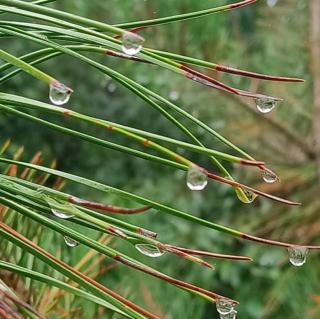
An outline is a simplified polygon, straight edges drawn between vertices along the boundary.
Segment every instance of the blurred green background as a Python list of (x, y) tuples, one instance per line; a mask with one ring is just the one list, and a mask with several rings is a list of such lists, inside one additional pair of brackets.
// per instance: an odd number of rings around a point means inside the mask
[[(251, 205), (239, 203), (231, 188), (213, 182), (201, 193), (190, 192), (186, 187), (184, 173), (120, 153), (101, 148), (11, 116), (0, 114), (0, 143), (9, 137), (13, 140), (12, 155), (21, 144), (25, 147), (24, 160), (29, 160), (36, 151), (41, 150), (46, 160), (57, 159), (59, 169), (113, 185), (192, 213), (197, 216), (266, 238), (301, 243), (319, 243), (320, 221), (318, 217), (320, 206), (320, 190), (317, 175), (317, 152), (314, 146), (316, 121), (320, 121), (314, 114), (319, 93), (314, 86), (320, 75), (315, 69), (313, 55), (318, 44), (312, 41), (312, 0), (260, 0), (254, 5), (231, 12), (153, 28), (143, 32), (147, 46), (178, 53), (252, 71), (277, 75), (303, 77), (307, 82), (302, 84), (289, 84), (273, 83), (207, 72), (231, 85), (283, 98), (284, 102), (270, 115), (257, 114), (253, 103), (202, 86), (154, 66), (138, 64), (106, 56), (96, 56), (97, 60), (119, 71), (160, 94), (168, 97), (257, 158), (264, 161), (280, 175), (281, 183), (266, 186), (255, 170), (229, 166), (236, 179), (263, 190), (303, 202), (303, 207), (292, 208), (260, 198)], [(170, 255), (154, 260), (143, 257), (119, 240), (113, 242), (117, 249), (136, 257), (163, 272), (240, 301), (238, 318), (249, 319), (320, 318), (320, 286), (319, 255), (310, 252), (307, 264), (301, 268), (295, 268), (289, 264), (285, 250), (241, 241), (184, 221), (154, 211), (149, 214), (130, 217), (130, 221), (158, 232), (160, 240), (174, 244), (224, 253), (250, 255), (255, 261), (251, 263), (216, 261), (216, 271), (206, 270)], [(69, 57), (62, 56), (40, 66), (75, 90), (69, 106), (76, 111), (180, 139), (186, 139), (173, 125), (127, 90), (97, 71)], [(214, 305), (210, 305), (156, 279), (148, 277), (124, 266), (118, 266), (97, 278), (102, 282), (132, 300), (166, 318), (218, 318)], [(219, 0), (178, 0), (170, 1), (148, 0), (72, 0), (58, 1), (51, 6), (108, 23), (117, 23), (171, 15), (227, 3)], [(22, 74), (5, 84), (3, 91), (47, 101), (47, 87), (27, 75)], [(90, 199), (125, 205), (119, 198), (106, 197), (69, 183), (66, 188), (69, 192)], [(19, 55), (29, 52), (35, 47), (26, 41), (1, 40), (2, 46)], [(209, 147), (228, 152), (228, 148), (188, 122), (184, 121)], [(86, 250), (83, 246), (61, 254), (65, 260), (74, 264)], [(76, 123), (69, 119), (63, 119), (65, 125), (100, 135), (83, 123)], [(98, 318), (93, 306), (88, 303), (83, 309), (82, 318)], [(184, 153), (207, 167), (213, 165), (199, 155)], [(124, 139), (117, 137), (119, 143), (135, 146)], [(83, 302), (76, 299), (76, 303), (83, 306)], [(59, 246), (52, 246), (54, 252)], [(110, 318), (101, 314), (100, 318)]]

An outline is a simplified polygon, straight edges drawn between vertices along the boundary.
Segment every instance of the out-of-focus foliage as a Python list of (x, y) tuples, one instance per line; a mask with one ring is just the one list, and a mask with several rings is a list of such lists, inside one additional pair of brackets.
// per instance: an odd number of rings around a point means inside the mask
[[(0, 117), (1, 141), (10, 136), (18, 146), (23, 144), (29, 156), (42, 148), (46, 158), (57, 158), (58, 168), (130, 190), (192, 212), (204, 218), (270, 238), (299, 242), (310, 242), (320, 235), (320, 223), (316, 216), (320, 209), (319, 194), (313, 147), (313, 121), (312, 111), (314, 102), (312, 66), (309, 59), (310, 45), (308, 36), (310, 23), (309, 2), (304, 0), (260, 1), (251, 7), (224, 14), (149, 29), (143, 33), (150, 47), (181, 53), (219, 63), (263, 73), (303, 77), (308, 81), (304, 84), (275, 84), (224, 75), (217, 75), (235, 86), (268, 92), (284, 98), (284, 102), (270, 115), (264, 117), (256, 113), (254, 107), (245, 101), (188, 82), (163, 70), (147, 65), (137, 65), (110, 57), (100, 57), (100, 61), (115, 68), (160, 93), (176, 100), (185, 108), (258, 158), (267, 162), (281, 176), (281, 185), (262, 185), (260, 177), (242, 169), (233, 171), (239, 179), (256, 184), (266, 191), (275, 191), (305, 204), (301, 207), (291, 208), (260, 200), (249, 206), (238, 202), (231, 190), (221, 185), (210, 185), (203, 193), (192, 193), (184, 187), (184, 175), (148, 162), (94, 146), (13, 117)], [(159, 213), (152, 214), (130, 218), (134, 223), (149, 227), (161, 234), (161, 240), (204, 249), (251, 255), (255, 261), (251, 264), (245, 263), (217, 262), (217, 271), (203, 270), (177, 259), (174, 265), (168, 262), (168, 255), (154, 261), (139, 257), (145, 262), (169, 274), (231, 296), (241, 302), (239, 308), (240, 318), (252, 319), (319, 318), (316, 295), (320, 293), (319, 255), (311, 254), (306, 266), (298, 270), (290, 267), (284, 251), (274, 248), (240, 243), (234, 239), (223, 237), (214, 232)], [(181, 138), (180, 132), (129, 92), (101, 74), (71, 58), (61, 57), (43, 64), (45, 70), (54, 70), (56, 77), (78, 88), (73, 97), (73, 104), (78, 111), (139, 128), (147, 129)], [(216, 318), (215, 308), (184, 294), (178, 298), (176, 289), (119, 265), (99, 279), (129, 298), (168, 318)], [(145, 0), (91, 0), (55, 1), (58, 8), (102, 21), (113, 23), (137, 20), (200, 9), (211, 5), (212, 1), (177, 0), (173, 1)], [(15, 92), (23, 86), (23, 96), (38, 98), (47, 94), (46, 89), (26, 75), (22, 75), (14, 81), (6, 83), (7, 91)], [(7, 40), (6, 44), (12, 52), (21, 53), (26, 49), (26, 43)], [(222, 151), (224, 146), (211, 138), (206, 140), (207, 145), (219, 145)], [(71, 251), (68, 260), (79, 260), (78, 251)], [(94, 194), (89, 195), (94, 199), (112, 202), (113, 198), (101, 198)], [(84, 308), (84, 317), (93, 311), (90, 304)], [(118, 241), (117, 245), (125, 252), (133, 252)], [(86, 124), (81, 123), (81, 128), (86, 129)], [(214, 1), (217, 5), (226, 1)], [(84, 190), (76, 189), (79, 195)]]

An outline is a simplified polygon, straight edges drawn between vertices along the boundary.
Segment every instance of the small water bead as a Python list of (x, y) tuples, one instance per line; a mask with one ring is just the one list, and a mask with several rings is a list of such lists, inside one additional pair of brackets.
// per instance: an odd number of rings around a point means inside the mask
[(135, 247), (139, 252), (146, 256), (155, 258), (160, 257), (166, 252), (162, 251), (157, 247), (153, 245), (147, 244), (136, 244)]
[(229, 300), (225, 298), (220, 298), (216, 300), (216, 308), (220, 315), (226, 315), (230, 313), (234, 310), (234, 307), (233, 303)]
[(68, 219), (73, 217), (75, 216), (69, 213), (64, 212), (56, 209), (53, 209), (51, 210), (54, 215), (59, 218), (64, 219)]
[(80, 243), (75, 240), (67, 236), (64, 236), (64, 240), (67, 246), (72, 248), (78, 246), (79, 244)]
[(271, 112), (276, 106), (280, 100), (276, 98), (272, 97), (269, 97), (265, 96), (267, 97), (262, 97), (256, 98), (256, 104), (258, 111), (265, 114)]
[(190, 165), (187, 174), (187, 185), (189, 189), (195, 191), (199, 191), (204, 190), (208, 183), (208, 179), (207, 176), (203, 170), (199, 167), (196, 165)]
[(51, 84), (50, 85), (49, 94), (49, 98), (51, 102), (55, 105), (60, 106), (65, 104), (68, 102), (73, 91), (69, 88), (63, 84), (57, 81), (55, 81)]
[(108, 84), (107, 88), (108, 92), (113, 93), (116, 91), (117, 87), (117, 85), (113, 82), (112, 82)]
[(180, 96), (179, 92), (175, 91), (171, 91), (169, 94), (169, 99), (173, 101), (177, 101), (178, 100)]
[(307, 256), (308, 250), (306, 247), (300, 246), (293, 246), (288, 248), (289, 260), (292, 265), (299, 267), (305, 264)]
[(262, 174), (263, 180), (267, 183), (271, 184), (276, 182), (279, 179), (277, 175), (274, 173), (270, 171), (266, 170), (264, 170)]
[(226, 314), (222, 314), (220, 315), (220, 319), (236, 319), (237, 315), (237, 311), (233, 309), (230, 313)]
[(277, 4), (278, 0), (267, 0), (267, 4), (269, 7), (273, 7)]
[(126, 54), (132, 56), (138, 54), (141, 50), (143, 48), (144, 38), (132, 32), (125, 32), (122, 37), (122, 51)]

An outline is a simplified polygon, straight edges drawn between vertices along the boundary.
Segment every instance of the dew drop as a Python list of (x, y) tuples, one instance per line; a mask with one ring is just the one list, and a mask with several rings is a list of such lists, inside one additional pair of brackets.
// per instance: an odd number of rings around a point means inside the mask
[(237, 313), (237, 311), (233, 309), (234, 310), (232, 310), (227, 314), (222, 314), (220, 315), (220, 319), (236, 319)]
[(122, 51), (126, 54), (132, 56), (138, 54), (141, 50), (143, 48), (144, 38), (132, 32), (125, 32), (122, 37)]
[(164, 254), (164, 251), (162, 251), (157, 247), (153, 245), (147, 244), (136, 244), (135, 247), (139, 252), (146, 256), (155, 258), (160, 257)]
[(301, 246), (293, 246), (288, 248), (289, 260), (292, 265), (299, 267), (305, 264), (308, 251), (309, 250), (305, 247)]
[(64, 240), (66, 244), (69, 247), (73, 247), (71, 248), (78, 246), (79, 244), (80, 243), (75, 240), (67, 236), (64, 236)]
[(175, 91), (171, 91), (169, 94), (169, 99), (173, 101), (177, 101), (178, 100), (180, 96), (179, 92)]
[(54, 81), (54, 82), (50, 84), (49, 94), (49, 98), (51, 102), (55, 105), (60, 106), (65, 104), (68, 102), (73, 91), (69, 88), (63, 84), (57, 81)]
[(237, 196), (240, 201), (246, 204), (250, 204), (254, 201), (257, 196), (252, 192), (244, 189), (238, 188), (236, 188), (235, 191)]
[(279, 101), (279, 99), (265, 96), (266, 97), (262, 97), (256, 98), (256, 104), (258, 111), (265, 114), (270, 112), (275, 108)]
[(218, 298), (216, 302), (216, 308), (220, 315), (226, 315), (230, 313), (234, 310), (234, 306), (232, 302), (229, 300), (225, 298)]
[(187, 175), (187, 185), (190, 190), (196, 191), (200, 191), (204, 189), (207, 186), (208, 182), (207, 176), (203, 170), (199, 167), (196, 165), (191, 165), (188, 170)]
[(74, 215), (55, 209), (53, 209), (51, 210), (54, 215), (59, 218), (64, 219), (68, 219), (74, 217)]
[(113, 93), (116, 91), (117, 87), (118, 86), (114, 83), (112, 82), (108, 84), (107, 88), (108, 92)]
[(277, 4), (278, 0), (267, 0), (267, 4), (269, 7), (273, 7)]
[(267, 183), (271, 184), (276, 182), (278, 180), (278, 176), (274, 173), (271, 171), (267, 170), (263, 170), (262, 176), (264, 181)]

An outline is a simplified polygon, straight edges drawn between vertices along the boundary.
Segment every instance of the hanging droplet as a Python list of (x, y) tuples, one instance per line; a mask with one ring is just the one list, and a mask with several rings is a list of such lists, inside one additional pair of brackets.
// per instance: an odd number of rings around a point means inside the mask
[(203, 169), (194, 164), (190, 166), (189, 167), (187, 174), (187, 185), (190, 190), (196, 191), (200, 191), (204, 189), (207, 186), (208, 182), (207, 176), (203, 170)]
[(74, 215), (55, 209), (53, 209), (51, 210), (54, 215), (59, 218), (64, 219), (68, 219), (74, 217)]
[(264, 96), (266, 97), (260, 97), (255, 99), (257, 108), (260, 112), (265, 114), (271, 112), (276, 106), (280, 100), (276, 98), (272, 97), (270, 97)]
[(254, 201), (257, 196), (257, 195), (250, 191), (243, 189), (239, 188), (235, 188), (236, 194), (239, 200), (244, 203), (246, 204), (250, 204)]
[(164, 254), (164, 251), (162, 251), (156, 246), (148, 244), (139, 244), (135, 245), (135, 247), (139, 252), (146, 256), (155, 258), (160, 257)]
[(216, 308), (220, 315), (226, 315), (230, 313), (234, 310), (234, 307), (233, 303), (229, 300), (225, 298), (220, 298), (216, 300)]
[(73, 247), (71, 248), (78, 246), (79, 244), (80, 243), (75, 240), (67, 236), (64, 236), (64, 240), (66, 244), (69, 247)]
[(263, 170), (262, 176), (264, 181), (267, 183), (274, 183), (278, 180), (278, 176), (274, 173), (271, 171), (267, 170)]
[(122, 37), (122, 51), (126, 54), (132, 56), (138, 54), (141, 50), (143, 48), (144, 38), (132, 32), (125, 32)]
[(49, 97), (51, 102), (55, 105), (60, 106), (65, 104), (68, 102), (73, 91), (68, 87), (61, 83), (57, 81), (55, 81), (50, 84)]
[(293, 246), (288, 248), (289, 260), (290, 261), (292, 265), (299, 267), (305, 264), (308, 251), (309, 250), (305, 247), (301, 246)]
[(232, 311), (227, 314), (222, 314), (220, 315), (220, 319), (236, 319), (237, 315), (237, 311), (233, 309)]

